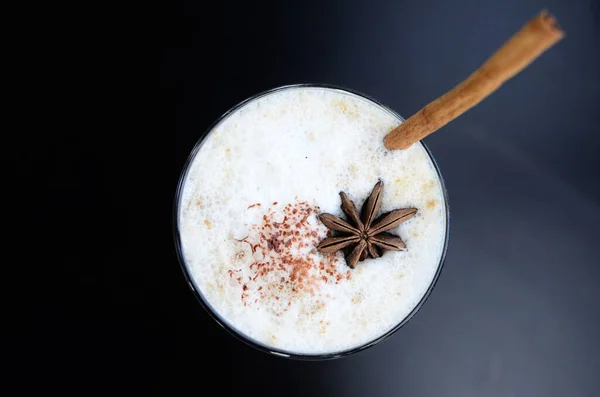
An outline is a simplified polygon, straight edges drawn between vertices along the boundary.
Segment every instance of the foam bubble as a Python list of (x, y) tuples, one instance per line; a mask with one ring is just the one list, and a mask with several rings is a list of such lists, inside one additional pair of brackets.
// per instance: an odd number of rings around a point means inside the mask
[[(404, 151), (387, 151), (383, 145), (383, 137), (401, 121), (385, 110), (358, 96), (333, 89), (296, 87), (272, 93), (250, 102), (224, 119), (207, 137), (189, 169), (182, 192), (179, 216), (179, 227), (184, 257), (193, 279), (207, 302), (223, 320), (239, 332), (260, 343), (290, 352), (308, 354), (332, 353), (360, 346), (384, 334), (405, 318), (419, 302), (433, 280), (442, 253), (446, 225), (444, 196), (435, 170), (422, 146), (417, 144)], [(316, 217), (319, 211), (341, 215), (338, 192), (344, 190), (359, 207), (379, 178), (385, 182), (382, 211), (406, 207), (418, 207), (417, 216), (390, 232), (400, 235), (407, 245), (407, 251), (385, 253), (381, 259), (361, 261), (355, 270), (349, 270), (340, 255), (323, 255), (314, 250), (314, 243), (325, 236), (326, 230)], [(299, 230), (310, 232), (302, 239), (285, 246), (287, 240), (280, 225), (286, 216), (285, 207), (303, 205), (310, 209)], [(293, 266), (283, 261), (283, 255), (303, 267), (305, 284), (300, 293), (284, 286), (280, 291), (278, 282), (290, 280)], [(266, 263), (275, 264), (274, 270), (258, 278), (256, 267)], [(326, 262), (333, 276), (319, 267)]]

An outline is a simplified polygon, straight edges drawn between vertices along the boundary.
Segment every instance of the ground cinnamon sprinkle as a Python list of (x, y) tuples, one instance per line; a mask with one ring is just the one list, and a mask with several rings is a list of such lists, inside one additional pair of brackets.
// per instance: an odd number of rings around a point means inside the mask
[[(295, 300), (306, 294), (319, 295), (321, 286), (325, 284), (335, 284), (350, 278), (350, 270), (343, 265), (343, 259), (336, 254), (323, 255), (317, 252), (315, 246), (327, 235), (327, 230), (315, 217), (321, 212), (318, 207), (302, 201), (298, 201), (286, 205), (283, 209), (271, 206), (262, 218), (262, 222), (251, 226), (249, 236), (236, 241), (247, 244), (252, 250), (254, 261), (247, 270), (249, 275), (247, 282), (242, 284), (241, 298), (245, 306), (257, 305), (268, 308), (276, 315), (280, 315), (287, 311)], [(232, 271), (228, 271), (231, 279), (238, 275)], [(253, 204), (249, 209), (258, 206)]]

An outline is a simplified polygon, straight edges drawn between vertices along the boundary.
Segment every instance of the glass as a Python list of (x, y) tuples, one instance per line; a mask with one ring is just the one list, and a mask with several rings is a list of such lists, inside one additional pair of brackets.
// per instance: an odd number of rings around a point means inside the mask
[(446, 216), (446, 227), (442, 252), (436, 272), (427, 290), (417, 305), (413, 308), (411, 312), (394, 327), (384, 334), (365, 344), (348, 350), (331, 353), (308, 355), (288, 352), (271, 347), (251, 339), (226, 323), (204, 298), (200, 290), (196, 285), (188, 268), (183, 254), (179, 229), (179, 211), (182, 192), (189, 168), (210, 132), (231, 114), (252, 101), (276, 92), (293, 88), (320, 88), (339, 91), (357, 96), (378, 106), (400, 120), (405, 121), (402, 117), (376, 100), (366, 95), (353, 90), (332, 85), (316, 84), (298, 84), (283, 86), (265, 91), (249, 98), (238, 104), (225, 113), (208, 128), (195, 145), (184, 166), (178, 184), (175, 197), (173, 223), (175, 244), (178, 257), (184, 275), (195, 296), (206, 311), (220, 326), (240, 341), (261, 351), (277, 356), (300, 360), (328, 360), (347, 356), (364, 350), (375, 345), (388, 338), (406, 324), (420, 309), (431, 293), (440, 275), (445, 260), (449, 238), (450, 222), (450, 217), (446, 187), (438, 166), (428, 147), (422, 141), (415, 144), (421, 145), (429, 157), (435, 169), (440, 182), (444, 199), (444, 208)]

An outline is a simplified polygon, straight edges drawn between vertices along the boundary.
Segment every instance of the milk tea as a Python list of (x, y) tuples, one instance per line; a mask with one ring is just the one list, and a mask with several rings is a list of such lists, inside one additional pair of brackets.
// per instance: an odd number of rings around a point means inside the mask
[[(443, 256), (448, 218), (442, 184), (436, 169), (424, 147), (419, 142), (406, 150), (389, 151), (384, 146), (382, 138), (402, 120), (383, 107), (365, 98), (342, 90), (316, 87), (290, 87), (270, 92), (246, 103), (223, 118), (207, 135), (184, 176), (177, 217), (183, 259), (196, 289), (215, 314), (227, 325), (243, 336), (268, 348), (295, 354), (316, 355), (337, 353), (359, 347), (380, 337), (400, 323), (420, 302), (432, 283)], [(340, 208), (340, 191), (344, 191), (360, 207), (379, 179), (385, 184), (380, 214), (397, 208), (418, 208), (416, 216), (391, 231), (406, 243), (406, 250), (398, 252), (386, 251), (381, 258), (363, 260), (353, 270), (347, 266), (342, 253), (322, 254), (315, 247), (327, 235), (328, 229), (317, 219), (320, 213), (330, 213), (345, 218)]]

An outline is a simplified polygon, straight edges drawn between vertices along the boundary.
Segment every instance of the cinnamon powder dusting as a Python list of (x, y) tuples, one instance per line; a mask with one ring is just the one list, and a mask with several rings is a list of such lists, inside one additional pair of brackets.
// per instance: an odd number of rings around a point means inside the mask
[[(321, 286), (328, 284), (337, 284), (351, 278), (350, 271), (344, 264), (340, 254), (322, 254), (316, 251), (317, 244), (327, 235), (327, 230), (317, 219), (320, 208), (303, 201), (296, 201), (285, 206), (283, 210), (279, 207), (271, 207), (263, 216), (261, 222), (250, 226), (249, 236), (237, 241), (241, 244), (246, 244), (252, 253), (253, 262), (243, 272), (246, 276), (241, 284), (241, 300), (245, 306), (254, 306), (272, 311), (274, 315), (279, 316), (289, 310), (293, 303), (307, 294), (314, 296), (320, 295)], [(229, 271), (229, 276), (237, 282), (238, 272)], [(248, 210), (255, 210), (252, 205)]]

